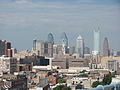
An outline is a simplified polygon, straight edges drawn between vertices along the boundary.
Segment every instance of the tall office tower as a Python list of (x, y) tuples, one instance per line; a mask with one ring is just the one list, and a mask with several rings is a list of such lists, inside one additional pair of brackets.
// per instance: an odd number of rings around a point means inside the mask
[(94, 56), (95, 55), (99, 55), (100, 53), (100, 34), (99, 27), (97, 31), (96, 29), (94, 32), (94, 51), (92, 52)]
[(11, 43), (6, 41), (7, 40), (0, 40), (0, 56), (3, 55), (8, 55), (8, 49), (11, 49)]
[(63, 32), (62, 35), (61, 39), (62, 41), (62, 48), (63, 54), (69, 53), (68, 52), (68, 39), (65, 32)]
[[(9, 42), (5, 42), (5, 54), (3, 55), (7, 55), (10, 56), (8, 54), (11, 48), (11, 43)], [(10, 53), (11, 55), (13, 54), (11, 53)], [(8, 49), (9, 49), (9, 50), (8, 51)]]
[(83, 58), (84, 56), (84, 39), (79, 35), (76, 40), (76, 53), (80, 55), (79, 56)]
[(35, 51), (35, 54), (41, 56), (52, 57), (53, 55), (53, 44), (50, 42), (45, 42), (37, 40), (33, 40), (33, 51)]
[(6, 40), (0, 40), (0, 56), (5, 55), (6, 51), (6, 47), (5, 49), (6, 44), (5, 46)]
[(36, 50), (36, 46), (37, 40), (35, 40), (37, 39), (33, 40), (33, 48), (31, 49)]
[(110, 54), (109, 45), (107, 37), (105, 37), (103, 45), (103, 56), (109, 56)]
[(51, 32), (50, 34), (49, 32), (48, 37), (48, 42), (52, 42), (50, 43), (54, 44), (54, 38)]

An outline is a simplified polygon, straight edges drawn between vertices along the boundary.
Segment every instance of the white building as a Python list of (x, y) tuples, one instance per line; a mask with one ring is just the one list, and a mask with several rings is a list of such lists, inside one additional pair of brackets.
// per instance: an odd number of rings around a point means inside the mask
[(84, 39), (79, 35), (76, 40), (76, 53), (79, 54), (80, 57), (84, 57)]
[(98, 27), (98, 30), (94, 30), (94, 51), (92, 51), (93, 56), (94, 55), (98, 55), (100, 52), (100, 32)]
[(0, 71), (4, 72), (13, 73), (16, 71), (17, 62), (16, 58), (10, 57), (8, 57), (4, 55), (0, 57)]

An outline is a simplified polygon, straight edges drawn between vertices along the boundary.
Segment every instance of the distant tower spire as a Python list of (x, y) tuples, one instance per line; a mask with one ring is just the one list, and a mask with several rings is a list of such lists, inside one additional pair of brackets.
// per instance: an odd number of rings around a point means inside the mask
[(103, 56), (109, 56), (110, 54), (109, 45), (107, 37), (105, 37), (103, 45)]
[(49, 32), (47, 41), (52, 43), (53, 45), (54, 43), (54, 38), (51, 32), (50, 34)]
[(80, 36), (82, 35), (79, 35), (76, 40), (76, 53), (80, 55), (79, 56), (83, 58), (84, 56), (84, 39)]
[(61, 39), (62, 41), (62, 47), (63, 49), (62, 50), (65, 55), (68, 51), (68, 40), (67, 36), (65, 32), (63, 32), (62, 35)]

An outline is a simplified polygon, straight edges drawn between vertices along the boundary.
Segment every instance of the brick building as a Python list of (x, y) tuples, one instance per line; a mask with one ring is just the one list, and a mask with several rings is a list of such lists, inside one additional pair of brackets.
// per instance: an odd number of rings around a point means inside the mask
[(52, 66), (57, 66), (63, 69), (66, 69), (70, 67), (88, 67), (89, 65), (90, 60), (86, 59), (82, 59), (82, 58), (79, 59), (72, 56), (68, 56), (64, 57), (57, 57), (52, 60)]
[(36, 65), (41, 66), (45, 66), (49, 65), (49, 59), (45, 59), (45, 57), (41, 56), (26, 56), (25, 58), (21, 59), (20, 59), (19, 63), (22, 64), (32, 64), (33, 66)]
[(32, 71), (32, 65), (30, 64), (17, 64), (16, 72), (17, 70), (17, 72), (24, 71)]
[(7, 40), (0, 40), (0, 56), (5, 55), (12, 57), (12, 56), (11, 43), (6, 41)]
[(6, 74), (0, 77), (1, 80), (0, 83), (0, 90), (27, 90), (27, 79), (25, 75), (16, 75), (10, 74)]

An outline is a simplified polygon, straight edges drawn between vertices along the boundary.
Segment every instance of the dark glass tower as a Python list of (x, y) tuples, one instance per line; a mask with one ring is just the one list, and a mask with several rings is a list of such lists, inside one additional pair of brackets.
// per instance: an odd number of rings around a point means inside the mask
[(109, 45), (107, 37), (105, 37), (103, 45), (103, 56), (109, 56), (110, 54)]
[(47, 41), (52, 43), (53, 45), (54, 43), (54, 38), (51, 32), (50, 34), (49, 32), (48, 36), (48, 40)]
[(35, 40), (37, 39), (33, 40), (33, 50), (36, 50), (36, 46), (37, 40)]

